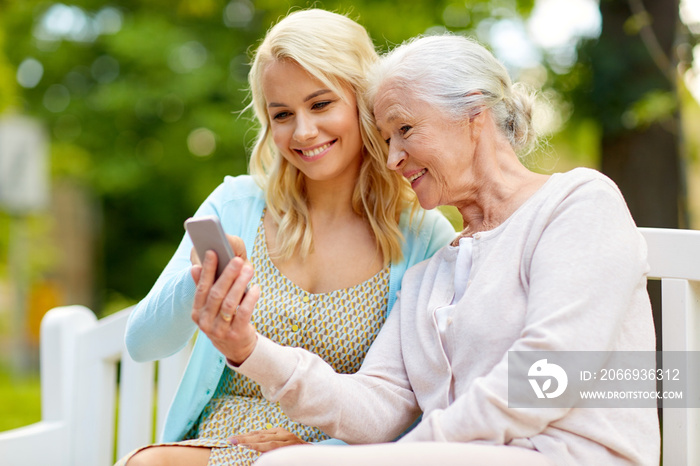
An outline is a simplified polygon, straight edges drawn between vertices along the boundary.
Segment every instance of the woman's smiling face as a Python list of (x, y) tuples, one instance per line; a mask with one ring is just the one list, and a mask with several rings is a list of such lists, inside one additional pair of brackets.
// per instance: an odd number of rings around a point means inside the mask
[(349, 89), (344, 90), (344, 95), (338, 95), (322, 82), (310, 74), (294, 61), (285, 60), (270, 62), (263, 74), (263, 92), (265, 96), (272, 137), (282, 156), (311, 180), (326, 181), (346, 177), (357, 178), (362, 159), (363, 144), (354, 92)]
[(429, 209), (442, 205), (456, 205), (465, 195), (468, 188), (465, 182), (468, 177), (474, 146), (469, 129), (469, 120), (457, 121), (448, 117), (442, 112), (414, 97), (411, 92), (402, 87), (394, 86), (390, 82), (382, 85), (375, 98), (374, 113), (379, 131), (389, 146), (387, 167), (399, 172), (409, 181), (419, 200), (422, 207)]

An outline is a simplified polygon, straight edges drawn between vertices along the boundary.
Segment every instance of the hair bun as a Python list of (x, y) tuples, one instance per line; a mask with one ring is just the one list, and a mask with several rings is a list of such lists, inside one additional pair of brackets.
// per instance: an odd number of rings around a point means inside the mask
[(508, 117), (504, 128), (515, 151), (521, 154), (526, 154), (532, 151), (537, 144), (539, 137), (533, 125), (533, 112), (536, 101), (536, 97), (535, 93), (530, 91), (521, 83), (515, 83), (511, 88), (510, 95), (505, 98), (508, 111)]

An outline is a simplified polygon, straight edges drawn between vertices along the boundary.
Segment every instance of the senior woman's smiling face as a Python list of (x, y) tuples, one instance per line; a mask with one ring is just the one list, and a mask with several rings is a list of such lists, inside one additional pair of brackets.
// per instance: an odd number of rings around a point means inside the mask
[(458, 205), (473, 188), (468, 180), (474, 145), (469, 128), (468, 121), (460, 122), (446, 117), (444, 113), (414, 97), (410, 91), (385, 83), (379, 90), (376, 96), (374, 110), (377, 126), (382, 136), (389, 146), (387, 167), (401, 173), (411, 184), (423, 208), (431, 209), (440, 205)]

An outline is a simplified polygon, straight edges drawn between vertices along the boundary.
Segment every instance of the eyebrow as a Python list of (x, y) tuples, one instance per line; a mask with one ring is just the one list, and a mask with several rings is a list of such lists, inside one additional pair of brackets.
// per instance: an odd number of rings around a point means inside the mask
[[(390, 124), (396, 120), (397, 120), (402, 117), (401, 112), (392, 109), (388, 114), (386, 118), (385, 119), (387, 124)], [(377, 125), (376, 124), (376, 128), (381, 134), (381, 128)]]
[[(312, 99), (321, 95), (331, 92), (331, 90), (329, 89), (321, 89), (317, 91), (316, 91), (305, 97), (303, 101), (307, 102)], [(282, 103), (272, 102), (268, 103), (268, 107), (285, 107), (286, 105)]]

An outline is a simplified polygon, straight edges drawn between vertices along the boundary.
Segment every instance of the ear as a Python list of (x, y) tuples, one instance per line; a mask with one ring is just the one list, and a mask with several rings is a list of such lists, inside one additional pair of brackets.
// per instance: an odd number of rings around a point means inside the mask
[(486, 123), (487, 117), (488, 119), (489, 110), (484, 107), (480, 107), (474, 110), (476, 111), (469, 117), (469, 129), (471, 136), (473, 140), (478, 140), (483, 130)]
[[(468, 121), (469, 130), (470, 130), (472, 139), (478, 139), (482, 131), (484, 124), (485, 115), (488, 109), (483, 105), (478, 105), (473, 107), (469, 110)], [(481, 96), (483, 92), (476, 90), (468, 93), (465, 97), (478, 99), (479, 98), (474, 96)]]

